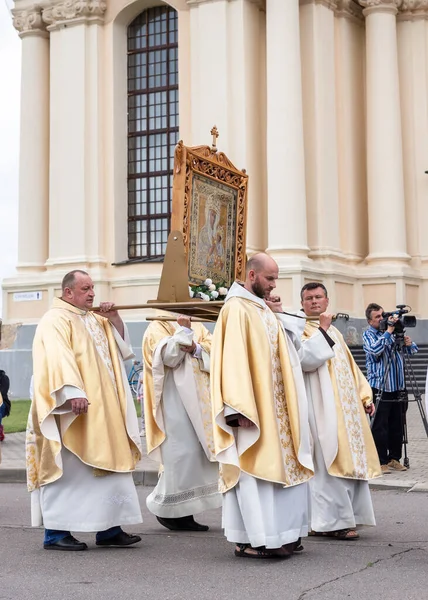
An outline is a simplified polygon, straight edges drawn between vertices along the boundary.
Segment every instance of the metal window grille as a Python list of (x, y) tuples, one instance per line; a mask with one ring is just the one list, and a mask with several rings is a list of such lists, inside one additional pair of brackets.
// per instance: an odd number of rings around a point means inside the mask
[(128, 259), (161, 260), (165, 254), (167, 238), (170, 228), (173, 160), (175, 146), (178, 140), (178, 22), (177, 11), (168, 7), (156, 7), (144, 11), (128, 27)]

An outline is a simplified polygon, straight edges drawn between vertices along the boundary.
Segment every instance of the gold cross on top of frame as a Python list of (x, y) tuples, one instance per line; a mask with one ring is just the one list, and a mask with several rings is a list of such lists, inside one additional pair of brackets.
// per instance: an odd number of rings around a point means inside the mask
[(214, 126), (211, 130), (211, 134), (213, 138), (212, 144), (212, 148), (210, 149), (214, 152), (217, 152), (216, 140), (219, 136), (218, 130), (216, 126), (214, 124)]

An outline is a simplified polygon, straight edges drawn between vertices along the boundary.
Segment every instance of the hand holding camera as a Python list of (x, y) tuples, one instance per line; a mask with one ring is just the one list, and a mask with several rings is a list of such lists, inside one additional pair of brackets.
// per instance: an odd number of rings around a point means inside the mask
[(399, 318), (400, 317), (392, 315), (388, 317), (387, 324), (387, 332), (391, 334), (393, 334), (395, 329), (395, 325)]
[(409, 344), (404, 341), (405, 326), (411, 328), (416, 326), (416, 317), (408, 315), (407, 314), (412, 309), (405, 305), (396, 305), (397, 310), (392, 312), (383, 312), (381, 321), (379, 323), (379, 329), (382, 333), (387, 331), (390, 334), (394, 334), (399, 342), (409, 346)]

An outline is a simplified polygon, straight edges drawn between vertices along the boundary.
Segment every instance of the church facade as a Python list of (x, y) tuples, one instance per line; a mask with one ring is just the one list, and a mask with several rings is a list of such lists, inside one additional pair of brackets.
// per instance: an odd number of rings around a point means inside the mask
[[(21, 134), (18, 262), (16, 276), (3, 281), (4, 323), (36, 323), (59, 292), (62, 275), (74, 268), (88, 270), (96, 285), (97, 299), (124, 305), (155, 299), (170, 225), (174, 146), (180, 138), (186, 146), (210, 144), (213, 124), (219, 129), (218, 148), (249, 175), (247, 253), (265, 250), (274, 256), (280, 266), (279, 292), (286, 307), (298, 309), (300, 287), (309, 280), (320, 280), (328, 287), (332, 309), (362, 318), (368, 302), (379, 302), (389, 311), (398, 303), (409, 304), (419, 317), (428, 318), (428, 236), (424, 235), (428, 219), (428, 64), (428, 0), (80, 0), (15, 0), (14, 25), (22, 39)], [(125, 317), (141, 322), (143, 314), (128, 312)]]

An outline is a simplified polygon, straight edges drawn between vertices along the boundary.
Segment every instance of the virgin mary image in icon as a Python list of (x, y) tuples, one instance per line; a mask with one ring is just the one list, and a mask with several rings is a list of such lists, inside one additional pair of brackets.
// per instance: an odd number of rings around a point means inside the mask
[(221, 209), (220, 202), (213, 198), (207, 198), (205, 205), (205, 224), (200, 230), (198, 240), (198, 264), (206, 264), (208, 268), (217, 271), (222, 271), (224, 267), (224, 257), (225, 253), (224, 240), (224, 230), (223, 226), (219, 225), (221, 213)]
[(189, 252), (188, 266), (189, 282), (198, 284), (208, 278), (212, 279), (216, 284), (230, 286), (234, 281), (237, 191), (222, 183), (212, 181), (195, 173), (193, 177), (192, 197), (190, 217), (188, 254)]

